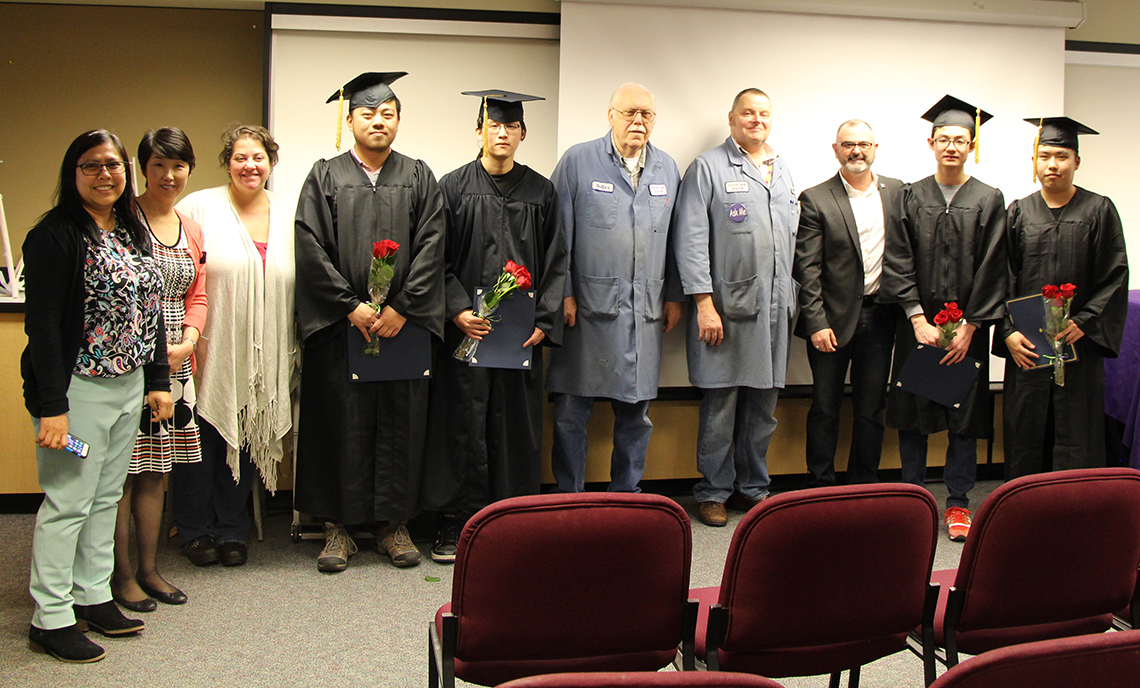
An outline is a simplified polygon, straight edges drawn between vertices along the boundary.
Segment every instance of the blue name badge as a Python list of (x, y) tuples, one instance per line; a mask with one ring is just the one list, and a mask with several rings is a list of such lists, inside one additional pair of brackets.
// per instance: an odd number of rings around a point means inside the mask
[(592, 181), (592, 190), (607, 193), (614, 193), (614, 184), (600, 181)]
[(747, 210), (741, 203), (736, 203), (729, 207), (728, 212), (729, 219), (738, 223), (743, 222), (747, 217)]

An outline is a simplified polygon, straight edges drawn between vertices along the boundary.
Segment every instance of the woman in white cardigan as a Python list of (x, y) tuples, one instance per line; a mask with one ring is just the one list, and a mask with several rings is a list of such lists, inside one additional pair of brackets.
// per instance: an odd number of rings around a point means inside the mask
[(277, 158), (278, 146), (267, 130), (258, 126), (239, 125), (224, 133), (220, 161), (230, 175), (230, 184), (190, 194), (177, 207), (201, 225), (210, 268), (205, 285), (210, 307), (197, 352), (197, 409), (202, 438), (202, 463), (177, 465), (173, 475), (176, 485), (173, 513), (183, 552), (195, 565), (241, 565), (246, 562), (249, 521), (246, 508), (255, 466), (269, 490), (274, 490), (285, 437), (292, 429), (290, 393), (298, 358), (294, 324), (294, 205), (264, 187)]

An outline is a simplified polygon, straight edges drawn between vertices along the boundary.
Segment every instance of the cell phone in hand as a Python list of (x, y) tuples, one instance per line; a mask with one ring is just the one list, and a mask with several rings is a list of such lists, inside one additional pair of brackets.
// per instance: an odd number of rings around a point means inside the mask
[(68, 433), (67, 439), (66, 450), (74, 454), (81, 459), (87, 458), (90, 449), (90, 445), (84, 441)]

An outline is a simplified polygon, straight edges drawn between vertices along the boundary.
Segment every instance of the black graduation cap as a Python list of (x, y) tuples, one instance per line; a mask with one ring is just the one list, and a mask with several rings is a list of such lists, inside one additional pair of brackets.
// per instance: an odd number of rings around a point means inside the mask
[(407, 74), (407, 72), (367, 72), (359, 75), (345, 84), (327, 99), (326, 104), (338, 100), (338, 111), (337, 128), (335, 144), (339, 152), (341, 141), (341, 129), (344, 118), (343, 110), (345, 95), (349, 97), (349, 112), (358, 107), (377, 108), (383, 103), (393, 99), (395, 95), (390, 87), (391, 83)]
[(396, 80), (407, 75), (407, 72), (367, 72), (361, 74), (348, 82), (340, 89), (329, 97), (326, 103), (330, 103), (339, 99), (343, 99), (345, 95), (349, 96), (349, 111), (359, 107), (376, 108), (381, 104), (393, 99), (395, 95), (389, 85)]
[(975, 164), (980, 160), (980, 149), (978, 140), (980, 126), (991, 119), (993, 115), (979, 108), (951, 95), (946, 95), (924, 114), (922, 118), (932, 123), (935, 128), (945, 126), (961, 126), (971, 131), (975, 146)]
[(481, 109), (485, 116), (492, 120), (505, 123), (520, 122), (524, 119), (523, 107), (522, 103), (545, 99), (541, 97), (502, 90), (483, 90), (479, 91), (464, 91), (462, 95), (474, 96), (482, 98)]
[(1033, 181), (1037, 182), (1037, 171), (1036, 162), (1039, 146), (1043, 145), (1060, 147), (1079, 152), (1078, 134), (1098, 135), (1098, 132), (1068, 117), (1046, 117), (1044, 118), (1026, 118), (1024, 121), (1037, 125), (1038, 129), (1034, 145)]
[(1044, 118), (1026, 118), (1025, 121), (1038, 126), (1038, 145), (1056, 146), (1078, 151), (1078, 135), (1096, 135), (1100, 133), (1068, 117), (1046, 117)]

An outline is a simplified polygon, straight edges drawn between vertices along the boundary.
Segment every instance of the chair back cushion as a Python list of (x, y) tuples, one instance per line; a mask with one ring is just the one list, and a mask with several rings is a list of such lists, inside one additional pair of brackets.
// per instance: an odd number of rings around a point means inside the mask
[(782, 688), (781, 684), (771, 679), (749, 674), (721, 672), (692, 671), (688, 672), (594, 672), (549, 674), (522, 678), (501, 685), (497, 688), (709, 688)]
[(670, 662), (681, 639), (683, 605), (687, 597), (692, 545), (690, 522), (684, 510), (673, 501), (658, 495), (587, 493), (570, 495), (543, 495), (508, 499), (484, 508), (470, 519), (461, 533), (454, 573), (451, 612), (458, 617), (456, 676), (487, 686), (521, 676), (555, 671), (654, 670)]
[(965, 595), (957, 632), (958, 649), (971, 655), (1013, 642), (1025, 642), (1061, 635), (1029, 628), (1018, 638), (1015, 627), (1040, 627), (1046, 629), (1099, 616), (1100, 620), (1085, 632), (1108, 628), (1112, 612), (1127, 606), (1135, 590), (1140, 559), (1140, 472), (1130, 468), (1070, 470), (1027, 476), (1010, 481), (996, 489), (978, 509), (961, 556), (954, 587)]
[(967, 660), (951, 668), (934, 682), (931, 688), (1071, 688), (1078, 686), (1101, 688), (1134, 688), (1140, 680), (1140, 631), (1115, 632), (1027, 643), (994, 650)]
[(907, 632), (921, 623), (927, 583), (935, 554), (938, 508), (928, 490), (905, 484), (878, 484), (809, 489), (770, 497), (743, 517), (730, 542), (718, 602), (729, 610), (728, 625), (720, 656), (722, 670), (749, 671), (775, 677), (826, 673), (856, 666), (903, 649)]

